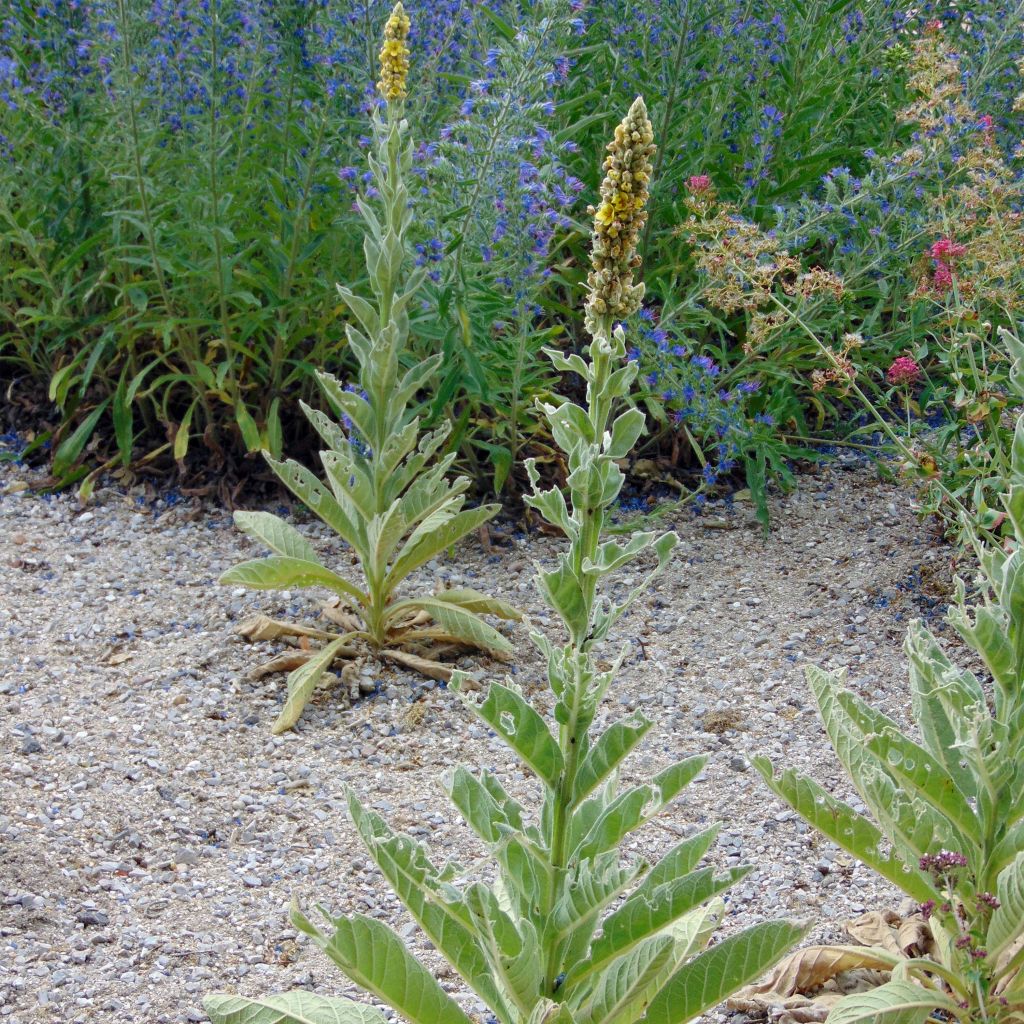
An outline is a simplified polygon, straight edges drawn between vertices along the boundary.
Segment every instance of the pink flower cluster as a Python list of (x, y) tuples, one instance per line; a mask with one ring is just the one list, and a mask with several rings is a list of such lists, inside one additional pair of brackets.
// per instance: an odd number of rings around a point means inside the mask
[(966, 246), (949, 238), (940, 238), (932, 244), (928, 250), (928, 255), (934, 260), (936, 265), (932, 278), (932, 285), (936, 291), (944, 293), (952, 287), (954, 281), (953, 272), (953, 264), (955, 260), (966, 253)]
[(955, 242), (948, 238), (939, 238), (928, 250), (929, 254), (933, 259), (945, 262), (951, 262), (966, 253), (966, 246), (960, 243)]
[(687, 185), (690, 191), (694, 193), (700, 193), (708, 191), (712, 187), (712, 182), (710, 176), (706, 174), (702, 174), (689, 177)]
[(887, 380), (894, 385), (910, 385), (918, 379), (921, 373), (920, 367), (911, 357), (901, 356), (894, 361), (887, 371)]

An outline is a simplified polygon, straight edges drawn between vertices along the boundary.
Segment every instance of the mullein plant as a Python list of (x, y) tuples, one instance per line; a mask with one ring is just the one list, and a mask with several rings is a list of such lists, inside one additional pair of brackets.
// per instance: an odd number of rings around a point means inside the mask
[[(364, 251), (374, 302), (338, 285), (340, 296), (360, 324), (347, 326), (348, 343), (358, 363), (358, 385), (345, 386), (331, 374), (318, 372), (320, 384), (343, 425), (303, 404), (303, 410), (327, 446), (320, 455), (326, 472), (326, 485), (297, 462), (266, 459), (284, 484), (348, 544), (362, 567), (363, 581), (357, 586), (320, 563), (311, 545), (290, 524), (267, 512), (236, 512), (234, 521), (242, 531), (269, 546), (274, 556), (242, 563), (224, 574), (220, 582), (260, 589), (318, 586), (337, 594), (346, 610), (329, 612), (344, 632), (323, 635), (328, 642), (288, 676), (288, 699), (273, 728), (276, 733), (292, 728), (324, 673), (337, 658), (351, 655), (357, 643), (423, 672), (447, 679), (451, 669), (420, 654), (438, 645), (468, 645), (503, 657), (511, 652), (510, 642), (479, 616), (486, 613), (513, 620), (520, 614), (505, 603), (470, 589), (445, 590), (429, 596), (395, 600), (395, 591), (409, 575), (495, 515), (499, 505), (464, 508), (468, 478), (448, 479), (454, 453), (435, 458), (449, 434), (448, 424), (423, 435), (415, 399), (438, 372), (442, 357), (438, 354), (406, 366), (410, 305), (422, 286), (425, 270), (408, 268), (407, 235), (413, 217), (406, 180), (412, 164), (412, 148), (401, 112), (409, 69), (408, 18), (400, 2), (389, 17), (381, 50), (379, 91), (388, 104), (386, 122), (374, 115), (377, 155), (369, 161), (380, 199), (380, 215), (362, 198), (357, 205), (365, 224)], [(310, 631), (271, 622), (272, 634), (308, 635)]]
[[(932, 939), (929, 955), (902, 960), (875, 949), (880, 958), (894, 960), (890, 979), (879, 987), (844, 997), (830, 1012), (827, 1024), (957, 1022), (964, 1024), (1003, 1024), (1024, 1020), (1024, 586), (1024, 418), (1018, 419), (1009, 455), (1011, 469), (1003, 502), (1007, 534), (1002, 544), (975, 542), (980, 562), (979, 601), (968, 605), (965, 583), (959, 580), (948, 619), (984, 670), (983, 677), (953, 664), (934, 635), (917, 620), (909, 629), (905, 647), (909, 662), (911, 706), (919, 738), (914, 740), (893, 721), (845, 688), (843, 675), (812, 668), (807, 672), (829, 739), (871, 816), (861, 815), (813, 781), (786, 768), (778, 775), (764, 756), (752, 761), (771, 789), (819, 831), (917, 902)], [(1006, 333), (1013, 360), (1010, 383), (1019, 400), (1024, 400), (1024, 343)]]
[[(636, 239), (645, 219), (653, 135), (643, 101), (637, 98), (610, 145), (594, 228), (586, 326), (591, 338), (588, 357), (548, 352), (557, 369), (578, 374), (586, 384), (586, 406), (565, 400), (542, 409), (568, 464), (568, 500), (560, 489), (539, 489), (537, 468), (531, 465), (532, 507), (568, 537), (568, 548), (538, 576), (541, 592), (562, 623), (568, 639), (559, 646), (537, 631), (530, 638), (544, 657), (555, 706), (552, 723), (511, 684), (492, 683), (483, 702), (470, 698), (457, 677), (452, 684), (471, 709), (519, 758), (542, 792), (536, 818), (489, 772), (458, 767), (444, 780), (454, 806), (490, 852), (491, 874), (458, 882), (454, 866), (434, 866), (424, 845), (393, 830), (349, 793), (350, 814), (371, 856), (426, 936), (496, 1022), (503, 1024), (676, 1024), (704, 1012), (777, 960), (806, 930), (786, 921), (764, 922), (706, 948), (725, 909), (721, 895), (750, 869), (736, 866), (721, 874), (698, 864), (714, 842), (718, 826), (694, 832), (653, 865), (625, 853), (626, 839), (665, 808), (706, 765), (701, 754), (670, 765), (645, 784), (620, 788), (619, 768), (654, 724), (639, 712), (617, 721), (600, 734), (591, 733), (600, 703), (630, 647), (628, 643), (608, 669), (598, 666), (597, 652), (625, 611), (665, 567), (678, 540), (674, 534), (638, 533), (623, 545), (600, 538), (624, 479), (616, 463), (628, 453), (645, 425), (642, 412), (625, 404), (637, 365), (626, 360), (625, 332), (614, 324), (636, 310), (644, 289), (633, 281)], [(354, 982), (411, 1024), (471, 1024), (475, 1020), (408, 951), (402, 939), (382, 922), (360, 914), (330, 917), (322, 931), (295, 908), (291, 918)], [(205, 1001), (214, 1024), (385, 1023), (383, 1012), (343, 1000), (294, 991), (258, 1000), (216, 994)], [(618, 605), (598, 593), (602, 579), (643, 554), (653, 562), (646, 580)]]

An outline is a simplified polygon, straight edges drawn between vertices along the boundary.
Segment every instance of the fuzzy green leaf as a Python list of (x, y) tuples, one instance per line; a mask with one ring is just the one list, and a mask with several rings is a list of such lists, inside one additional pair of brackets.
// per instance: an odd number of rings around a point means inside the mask
[(260, 541), (278, 555), (313, 563), (319, 564), (319, 560), (312, 546), (294, 527), (277, 516), (270, 513), (257, 511), (235, 511), (233, 515), (234, 523), (243, 533)]
[(667, 882), (652, 891), (645, 890), (630, 897), (603, 922), (601, 937), (595, 941), (585, 972), (589, 973), (630, 950), (638, 943), (658, 933), (702, 904), (728, 889), (749, 872), (747, 867), (731, 868), (726, 874), (716, 877), (712, 868), (707, 868)]
[(573, 796), (574, 806), (584, 799), (620, 765), (651, 728), (653, 723), (638, 711), (628, 718), (616, 722), (603, 732), (585, 756), (577, 772)]
[(468, 644), (498, 655), (508, 655), (512, 649), (510, 641), (477, 615), (457, 605), (432, 596), (405, 600), (390, 606), (387, 616), (393, 621), (398, 621), (411, 610), (422, 610), (428, 613), (445, 632)]
[(317, 654), (303, 665), (291, 672), (287, 678), (288, 697), (284, 706), (273, 726), (272, 733), (278, 735), (292, 728), (298, 720), (321, 678), (336, 658), (338, 651), (345, 646), (346, 638), (342, 637), (329, 643)]
[(228, 570), (220, 577), (219, 582), (226, 585), (235, 584), (254, 589), (266, 590), (287, 589), (295, 587), (322, 586), (361, 602), (365, 601), (365, 595), (348, 581), (318, 563), (282, 556), (271, 556), (266, 558), (247, 561)]
[(636, 408), (632, 408), (622, 413), (613, 421), (610, 437), (605, 447), (605, 454), (612, 459), (622, 459), (627, 456), (644, 430), (646, 423), (646, 418), (643, 412)]
[(491, 683), (485, 700), (481, 703), (469, 698), (457, 688), (470, 708), (514, 749), (539, 779), (552, 789), (557, 786), (563, 767), (562, 753), (548, 726), (539, 714), (518, 692), (498, 683)]
[(488, 964), (479, 947), (467, 909), (449, 893), (441, 893), (440, 874), (428, 858), (422, 844), (393, 832), (380, 816), (363, 808), (354, 794), (350, 793), (348, 803), (350, 815), (369, 853), (404, 905), (432, 942), (466, 982), (500, 1018), (507, 1018), (508, 1006), (491, 979)]
[(996, 895), (1001, 905), (993, 913), (986, 938), (986, 946), (990, 957), (998, 957), (1024, 934), (1024, 850), (1011, 863), (1000, 872), (997, 880)]
[(775, 777), (771, 761), (763, 756), (754, 756), (750, 762), (772, 790), (814, 828), (919, 902), (935, 898), (936, 894), (922, 873), (902, 860), (895, 851), (882, 853), (886, 838), (873, 823), (828, 793), (817, 783), (788, 769)]
[(595, 614), (592, 635), (594, 639), (605, 639), (614, 625), (632, 606), (640, 597), (649, 594), (653, 583), (661, 574), (668, 564), (672, 554), (680, 539), (673, 531), (662, 535), (651, 545), (657, 557), (657, 565), (642, 581), (638, 586), (632, 589), (621, 603), (609, 606)]
[[(914, 716), (930, 753), (941, 761), (962, 792), (970, 796), (975, 796), (975, 780), (969, 769), (961, 763), (961, 756), (956, 746), (957, 734), (953, 716), (946, 704), (953, 686), (964, 692), (971, 686), (971, 677), (953, 666), (932, 635), (920, 623), (916, 622), (909, 627), (905, 647), (908, 657)], [(978, 699), (983, 699), (980, 689), (975, 692)]]
[(894, 729), (881, 734), (874, 734), (866, 738), (867, 746), (895, 779), (948, 819), (951, 825), (959, 831), (962, 837), (961, 845), (965, 845), (981, 832), (981, 824), (954, 780), (930, 753)]
[(670, 936), (657, 936), (639, 945), (600, 974), (590, 999), (575, 1015), (584, 1024), (631, 1024), (640, 1018), (644, 1009), (664, 982), (667, 968), (672, 967), (674, 943)]
[(521, 828), (521, 819), (517, 812), (522, 809), (513, 803), (511, 815), (507, 804), (501, 804), (485, 784), (460, 765), (447, 781), (446, 787), (449, 797), (475, 833), (487, 843), (497, 843), (501, 834), (499, 826), (517, 830)]
[(581, 640), (587, 635), (590, 618), (583, 597), (581, 582), (564, 555), (560, 555), (557, 567), (552, 570), (539, 572), (538, 577), (545, 600), (563, 621), (573, 637)]
[(341, 998), (329, 998), (302, 990), (256, 998), (249, 998), (219, 993), (206, 997), (202, 1003), (213, 1024), (387, 1024), (385, 1017), (378, 1009)]
[(798, 941), (808, 932), (810, 926), (784, 921), (758, 924), (725, 939), (680, 967), (653, 999), (643, 1020), (645, 1024), (682, 1024), (703, 1013), (769, 969)]
[(940, 992), (902, 979), (894, 979), (878, 987), (850, 995), (839, 1001), (830, 1012), (827, 1018), (827, 1024), (905, 1024), (923, 1024), (935, 1010), (943, 1010), (954, 1020), (959, 1018), (959, 1011), (955, 1003)]
[(506, 620), (518, 621), (523, 618), (522, 612), (513, 606), (497, 598), (491, 597), (471, 589), (454, 589), (438, 592), (432, 595), (430, 599), (455, 605), (465, 610), (478, 614), (490, 614)]
[(719, 824), (715, 825), (680, 842), (658, 861), (645, 877), (637, 892), (649, 894), (655, 889), (664, 884), (691, 872), (712, 846), (721, 828)]
[(544, 964), (540, 944), (532, 923), (527, 919), (515, 921), (500, 907), (493, 891), (481, 883), (474, 883), (466, 889), (466, 902), (475, 922), (477, 934), (486, 951), (495, 979), (501, 986), (510, 1001), (526, 1012), (539, 997), (543, 981)]
[(333, 919), (334, 932), (327, 939), (307, 922), (293, 914), (293, 921), (314, 940), (350, 979), (394, 1008), (411, 1024), (472, 1024), (471, 1020), (443, 990), (430, 972), (411, 956), (402, 940), (383, 923), (362, 915)]
[(496, 505), (487, 505), (460, 511), (435, 531), (404, 547), (387, 575), (385, 583), (387, 588), (393, 589), (412, 572), (493, 517), (500, 508)]
[(281, 462), (265, 455), (267, 462), (282, 482), (305, 504), (346, 542), (358, 550), (365, 546), (365, 530), (361, 522), (345, 511), (334, 496), (310, 471), (293, 460)]

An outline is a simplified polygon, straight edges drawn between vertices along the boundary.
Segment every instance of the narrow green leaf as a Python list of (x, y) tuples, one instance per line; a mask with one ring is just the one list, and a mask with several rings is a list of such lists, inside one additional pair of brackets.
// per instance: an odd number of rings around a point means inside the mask
[(185, 457), (189, 446), (191, 421), (199, 399), (195, 399), (189, 406), (176, 432), (173, 447), (173, 458), (180, 464)]
[(243, 402), (239, 401), (235, 408), (235, 418), (247, 450), (251, 452), (258, 451), (262, 448), (262, 439), (257, 424)]
[(269, 590), (311, 586), (321, 586), (350, 597), (361, 603), (365, 602), (366, 596), (345, 579), (318, 563), (287, 556), (271, 556), (266, 558), (247, 561), (227, 570), (218, 581), (225, 585), (240, 585), (253, 589)]
[(53, 473), (55, 477), (63, 477), (71, 470), (81, 454), (90, 438), (98, 422), (112, 399), (107, 398), (91, 411), (73, 432), (61, 442), (56, 451), (53, 460)]
[(278, 735), (290, 729), (295, 725), (323, 675), (331, 665), (346, 642), (346, 638), (342, 637), (329, 643), (318, 653), (303, 665), (291, 672), (287, 678), (288, 698), (272, 729), (273, 735)]
[(680, 967), (653, 999), (643, 1020), (645, 1024), (682, 1024), (709, 1010), (744, 985), (760, 976), (773, 965), (808, 932), (810, 926), (786, 921), (774, 921), (755, 925), (720, 942)]

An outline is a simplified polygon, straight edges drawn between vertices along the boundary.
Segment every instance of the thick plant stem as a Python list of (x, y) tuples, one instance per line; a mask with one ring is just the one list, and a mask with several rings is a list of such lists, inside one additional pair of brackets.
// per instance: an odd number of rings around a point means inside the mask
[[(551, 867), (548, 911), (552, 913), (561, 893), (567, 864), (570, 815), (579, 762), (579, 745), (578, 725), (585, 681), (582, 674), (582, 657), (577, 650), (574, 664), (573, 694), (569, 720), (559, 727), (559, 744), (563, 758), (564, 767), (555, 797), (550, 848)], [(558, 943), (553, 943), (548, 953), (545, 978), (546, 995), (553, 997), (557, 989), (561, 972)]]
[[(612, 321), (610, 317), (604, 316), (600, 321), (590, 348), (592, 377), (588, 384), (588, 416), (591, 426), (594, 446), (599, 450), (610, 416), (611, 404), (608, 398), (606, 385), (611, 372), (610, 357)], [(587, 608), (592, 609), (596, 595), (597, 575), (583, 572), (584, 563), (596, 557), (600, 541), (600, 533), (604, 522), (603, 507), (589, 504), (580, 510), (582, 520), (580, 540), (573, 551), (574, 565), (578, 578), (582, 580), (583, 598)], [(585, 649), (589, 636), (573, 636), (574, 645), (581, 651)]]
[[(564, 766), (554, 798), (550, 842), (551, 882), (549, 894), (549, 912), (554, 909), (560, 895), (570, 852), (568, 848), (569, 827), (581, 747), (579, 732), (580, 713), (586, 696), (590, 616), (585, 625), (571, 635), (573, 673), (568, 719), (559, 726), (558, 738)], [(607, 385), (611, 370), (611, 317), (605, 315), (598, 322), (590, 349), (591, 366), (587, 384), (588, 412), (594, 456), (599, 461), (602, 442), (612, 411)], [(604, 517), (603, 505), (588, 497), (584, 506), (572, 509), (579, 518), (580, 532), (572, 546), (571, 555), (574, 571), (582, 583), (582, 597), (588, 611), (594, 608), (598, 578), (597, 573), (584, 573), (583, 565), (596, 559)], [(560, 974), (559, 949), (556, 943), (548, 952), (546, 983), (548, 995), (554, 995)]]

